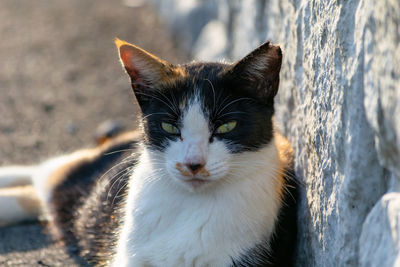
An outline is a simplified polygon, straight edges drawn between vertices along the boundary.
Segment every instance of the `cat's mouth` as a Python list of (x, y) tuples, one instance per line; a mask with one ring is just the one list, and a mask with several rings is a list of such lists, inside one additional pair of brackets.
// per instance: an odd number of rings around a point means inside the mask
[(193, 179), (184, 180), (185, 183), (190, 185), (191, 186), (195, 188), (197, 188), (204, 185), (205, 184), (209, 183), (211, 181), (197, 178), (191, 178)]

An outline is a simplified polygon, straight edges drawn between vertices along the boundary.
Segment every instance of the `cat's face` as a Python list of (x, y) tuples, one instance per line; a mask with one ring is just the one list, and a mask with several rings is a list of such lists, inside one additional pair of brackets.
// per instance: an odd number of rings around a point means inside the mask
[(233, 65), (214, 63), (197, 63), (180, 66), (173, 66), (132, 45), (117, 40), (122, 62), (131, 78), (133, 88), (142, 111), (142, 123), (146, 145), (154, 157), (156, 168), (160, 168), (173, 181), (191, 191), (201, 190), (219, 181), (230, 179), (240, 170), (244, 155), (250, 156), (270, 143), (273, 135), (272, 119), (273, 111), (273, 99), (278, 89), (281, 58), (280, 49), (267, 43), (254, 51), (242, 60)]

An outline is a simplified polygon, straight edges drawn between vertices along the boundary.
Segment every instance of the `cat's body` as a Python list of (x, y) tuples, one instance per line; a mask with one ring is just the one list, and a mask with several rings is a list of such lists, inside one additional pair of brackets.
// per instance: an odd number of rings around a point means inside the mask
[[(280, 48), (265, 44), (234, 65), (214, 63), (173, 66), (132, 45), (116, 40), (121, 59), (131, 79), (133, 88), (143, 113), (142, 122), (143, 134), (125, 133), (98, 147), (51, 160), (30, 169), (33, 185), (43, 212), (48, 216), (53, 234), (63, 240), (87, 261), (100, 265), (129, 266), (290, 266), (296, 239), (296, 224), (295, 207), (296, 189), (292, 176), (292, 154), (289, 143), (275, 131), (272, 123), (273, 99), (278, 88), (281, 57)], [(7, 169), (0, 170), (0, 177), (7, 178)], [(0, 223), (2, 216), (8, 208), (0, 206)], [(6, 189), (0, 189), (0, 196), (13, 200), (4, 193)], [(22, 181), (26, 180), (21, 168), (21, 175), (14, 174)]]

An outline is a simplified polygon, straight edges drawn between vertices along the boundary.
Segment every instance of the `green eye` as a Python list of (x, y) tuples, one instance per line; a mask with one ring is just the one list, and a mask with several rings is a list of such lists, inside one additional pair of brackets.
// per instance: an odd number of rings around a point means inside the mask
[(214, 132), (217, 134), (222, 134), (227, 133), (231, 131), (236, 127), (237, 123), (236, 121), (232, 121), (225, 123), (218, 127), (216, 131)]
[(166, 132), (170, 134), (179, 134), (179, 129), (172, 124), (164, 122), (162, 122), (161, 125), (162, 129)]

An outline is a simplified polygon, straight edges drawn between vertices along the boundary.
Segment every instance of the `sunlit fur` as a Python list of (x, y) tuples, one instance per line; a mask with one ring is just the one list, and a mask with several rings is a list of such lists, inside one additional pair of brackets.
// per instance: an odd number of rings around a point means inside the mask
[[(255, 152), (230, 153), (229, 149), (223, 141), (216, 140), (210, 143), (209, 122), (197, 99), (193, 99), (185, 109), (181, 131), (182, 139), (170, 141), (165, 151), (152, 150), (145, 147), (140, 160), (132, 175), (126, 209), (126, 218), (118, 248), (114, 266), (227, 266), (256, 245), (268, 239), (273, 229), (280, 205), (279, 194), (276, 189), (281, 181), (277, 180), (277, 172), (280, 166), (278, 154), (274, 142)], [(194, 186), (186, 181), (191, 178), (182, 175), (174, 166), (197, 153), (205, 157), (206, 162), (205, 169), (209, 172), (209, 176), (204, 178), (207, 182), (198, 186)], [(191, 150), (192, 145), (197, 149)]]

